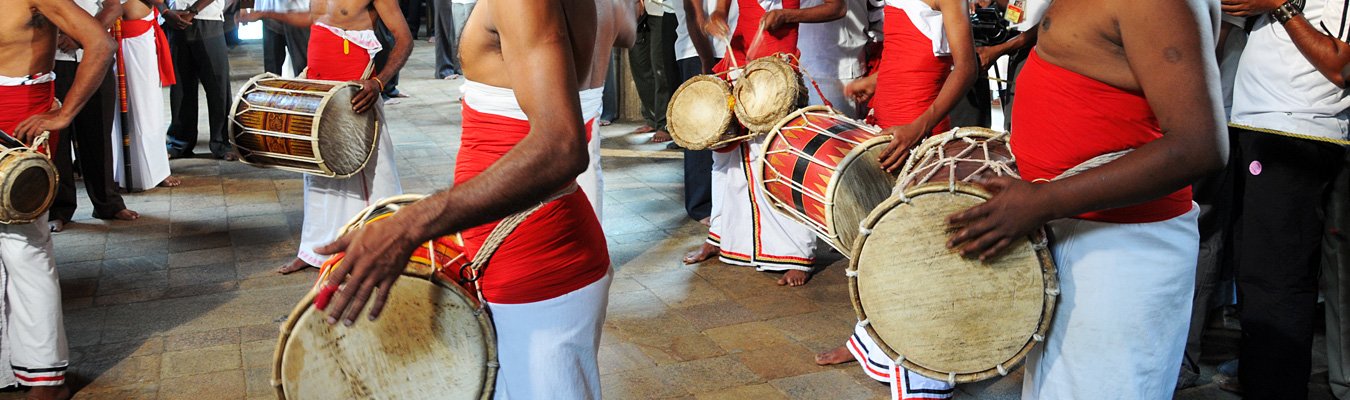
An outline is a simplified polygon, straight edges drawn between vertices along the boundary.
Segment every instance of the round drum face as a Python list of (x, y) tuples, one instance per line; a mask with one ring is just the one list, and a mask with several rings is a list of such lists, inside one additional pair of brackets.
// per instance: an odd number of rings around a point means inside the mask
[(326, 324), (324, 313), (309, 306), (300, 316), (283, 344), (279, 367), (283, 390), (287, 399), (344, 399), (367, 398), (403, 399), (481, 399), (490, 386), (488, 364), (492, 356), (487, 347), (495, 345), (484, 321), (475, 313), (476, 307), (462, 292), (422, 279), (404, 276), (394, 285), (388, 302), (379, 319), (372, 321), (364, 319), (350, 327)]
[(702, 149), (722, 139), (727, 133), (731, 125), (732, 109), (729, 97), (729, 90), (725, 82), (713, 76), (701, 76), (690, 80), (681, 86), (671, 99), (667, 116), (668, 126), (671, 135), (679, 145), (692, 149)]
[(768, 132), (774, 125), (805, 104), (805, 88), (800, 77), (791, 65), (777, 58), (767, 57), (753, 61), (747, 65), (742, 76), (736, 82), (733, 90), (736, 101), (735, 109), (738, 120), (753, 132)]
[(859, 310), (859, 318), (870, 322), (869, 332), (891, 358), (902, 355), (906, 361), (919, 367), (916, 371), (937, 379), (948, 380), (948, 372), (958, 374), (957, 382), (987, 378), (991, 370), (1020, 360), (1031, 346), (1034, 334), (1043, 333), (1043, 319), (1049, 312), (1045, 292), (1046, 282), (1039, 256), (1028, 240), (988, 262), (967, 259), (945, 246), (950, 234), (945, 220), (947, 216), (983, 202), (983, 198), (960, 192), (946, 192), (943, 184), (943, 191), (916, 195), (906, 204), (893, 199), (882, 205), (868, 220), (875, 222), (869, 235), (861, 240), (853, 262), (858, 274), (851, 281)]
[(8, 189), (11, 204), (15, 211), (22, 214), (40, 214), (50, 202), (53, 192), (53, 182), (55, 178), (55, 172), (49, 165), (50, 163), (41, 156), (30, 153), (15, 163), (15, 169), (8, 172), (14, 174)]

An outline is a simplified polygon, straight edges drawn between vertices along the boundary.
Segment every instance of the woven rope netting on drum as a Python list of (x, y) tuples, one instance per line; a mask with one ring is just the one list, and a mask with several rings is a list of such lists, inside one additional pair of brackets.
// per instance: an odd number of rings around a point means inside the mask
[[(953, 185), (958, 182), (971, 183), (983, 177), (994, 176), (1003, 176), (1018, 177), (1014, 161), (990, 161), (998, 159), (990, 148), (991, 144), (1006, 146), (1008, 133), (999, 131), (994, 137), (978, 137), (959, 127), (951, 132), (940, 135), (941, 141), (926, 141), (919, 147), (913, 150), (901, 174), (901, 179), (894, 188), (893, 195), (903, 198), (905, 190), (916, 183), (929, 182), (939, 174), (946, 173), (949, 183)], [(945, 150), (955, 141), (964, 142), (967, 146), (954, 154), (949, 154)], [(972, 169), (957, 168), (962, 165), (976, 166)], [(966, 173), (958, 173), (958, 171), (970, 171)]]

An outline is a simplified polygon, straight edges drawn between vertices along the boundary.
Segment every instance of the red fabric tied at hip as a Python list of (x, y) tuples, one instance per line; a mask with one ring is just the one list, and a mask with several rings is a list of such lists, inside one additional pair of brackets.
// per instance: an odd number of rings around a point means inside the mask
[[(605, 238), (599, 222), (585, 194), (580, 189), (543, 206), (529, 217), (502, 243), (485, 268), (479, 282), (485, 299), (494, 303), (520, 304), (547, 300), (579, 289), (602, 278), (607, 274), (610, 262)], [(475, 111), (467, 101), (463, 105), (463, 131), (460, 151), (456, 161), (455, 185), (464, 183), (487, 169), (528, 134), (530, 129), (528, 121)], [(461, 235), (469, 258), (473, 260), (497, 222), (464, 230)]]
[[(1156, 117), (1143, 94), (1120, 89), (1045, 61), (1034, 50), (1019, 75), (1018, 92), (1013, 110), (1010, 142), (1021, 177), (1026, 181), (1052, 180), (1063, 172), (1099, 155), (1137, 148), (1163, 136)], [(1163, 221), (1182, 215), (1192, 208), (1192, 192), (1189, 186), (1165, 196), (1143, 203), (1121, 208), (1085, 213), (1076, 218), (1113, 223), (1143, 223)]]
[(306, 79), (338, 81), (352, 81), (362, 79), (371, 60), (370, 56), (367, 50), (339, 36), (328, 29), (317, 24), (311, 26), (311, 31), (308, 50)]
[[(877, 85), (871, 105), (874, 110), (875, 123), (882, 128), (908, 124), (916, 120), (934, 103), (953, 66), (952, 57), (939, 57), (933, 54), (933, 41), (917, 29), (903, 10), (892, 6), (885, 6), (884, 25), (885, 38), (877, 74)], [(936, 134), (950, 130), (950, 120), (945, 115), (930, 133)]]
[[(0, 86), (0, 109), (5, 111), (0, 113), (0, 130), (12, 136), (17, 128), (18, 124), (30, 117), (51, 110), (53, 105), (55, 87), (54, 82), (48, 82), (32, 85), (8, 86)], [(56, 143), (58, 132), (53, 131), (49, 133), (48, 143)], [(49, 155), (51, 149), (44, 148), (34, 149)]]
[(156, 22), (160, 15), (158, 10), (153, 10), (153, 17), (149, 20), (131, 20), (122, 22), (122, 29), (123, 39), (137, 37), (153, 30), (156, 46), (156, 56), (158, 64), (161, 86), (166, 87), (176, 84), (176, 77), (173, 67), (172, 57), (165, 33), (160, 25)]

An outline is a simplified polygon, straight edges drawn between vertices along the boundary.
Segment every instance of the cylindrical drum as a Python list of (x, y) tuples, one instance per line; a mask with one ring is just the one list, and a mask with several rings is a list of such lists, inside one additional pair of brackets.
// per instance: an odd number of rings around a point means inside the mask
[(54, 199), (57, 189), (58, 175), (54, 165), (47, 155), (32, 149), (43, 147), (47, 137), (46, 132), (35, 141), (32, 148), (0, 131), (0, 224), (18, 224), (31, 223), (48, 210)]
[(374, 152), (380, 130), (378, 108), (359, 114), (352, 110), (351, 100), (360, 90), (360, 85), (344, 82), (281, 78), (265, 72), (245, 83), (232, 107), (228, 136), (242, 162), (261, 167), (274, 168), (330, 177), (348, 177), (360, 171)]

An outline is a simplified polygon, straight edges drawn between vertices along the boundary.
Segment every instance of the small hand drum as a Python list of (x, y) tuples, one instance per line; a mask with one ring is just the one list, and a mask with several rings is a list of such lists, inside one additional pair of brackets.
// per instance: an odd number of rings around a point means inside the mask
[(896, 179), (881, 168), (878, 157), (890, 140), (889, 136), (880, 136), (880, 130), (848, 118), (825, 106), (810, 106), (792, 114), (767, 136), (763, 152), (762, 181), (767, 198), (777, 211), (795, 219), (811, 228), (821, 238), (844, 254), (849, 254), (857, 234), (860, 221), (879, 203), (888, 198)]
[(899, 193), (881, 204), (865, 219), (849, 265), (850, 291), (857, 317), (884, 353), (909, 370), (954, 384), (977, 381), (1004, 375), (1021, 363), (1036, 342), (1043, 340), (1052, 318), (1058, 290), (1056, 271), (1043, 232), (1028, 238), (987, 263), (965, 258), (945, 245), (951, 233), (945, 218), (987, 200), (990, 195), (970, 181), (982, 176), (1015, 174), (1006, 135), (983, 129), (960, 128), (926, 140), (912, 153), (897, 186)]
[(7, 134), (0, 132), (0, 224), (29, 224), (49, 210), (57, 190), (58, 175), (54, 164), (47, 155), (35, 149), (45, 149), (48, 134), (44, 133), (35, 140), (33, 146), (29, 147)]
[(781, 55), (774, 55), (753, 60), (744, 67), (733, 89), (735, 113), (740, 123), (750, 130), (751, 134), (763, 134), (769, 132), (782, 120), (790, 114), (806, 105), (808, 97), (801, 73), (794, 65), (784, 60)]
[(294, 79), (285, 79), (265, 72), (253, 78), (243, 86), (231, 109), (231, 123), (227, 126), (229, 140), (244, 163), (261, 167), (280, 169), (328, 177), (345, 178), (360, 172), (374, 152), (380, 132), (379, 107), (358, 115), (352, 108), (351, 101), (361, 86), (346, 82)]
[[(311, 307), (327, 275), (341, 262), (340, 254), (325, 265), (318, 283), (297, 306), (283, 327), (276, 350), (273, 383), (280, 399), (346, 399), (369, 398), (402, 399), (467, 399), (482, 400), (492, 398), (497, 369), (496, 341), (492, 323), (478, 301), (452, 279), (467, 262), (462, 255), (462, 244), (455, 235), (442, 238), (420, 247), (409, 261), (407, 269), (393, 287), (381, 316), (377, 321), (361, 321), (350, 327), (326, 324), (326, 313)], [(383, 200), (371, 206), (343, 229), (343, 233), (367, 223), (373, 223), (394, 213), (403, 205), (418, 200), (423, 196), (404, 195)]]
[(740, 127), (732, 110), (734, 101), (729, 84), (720, 75), (698, 75), (683, 83), (674, 93), (667, 109), (668, 130), (676, 144), (691, 150), (700, 150), (717, 147), (735, 141)]

